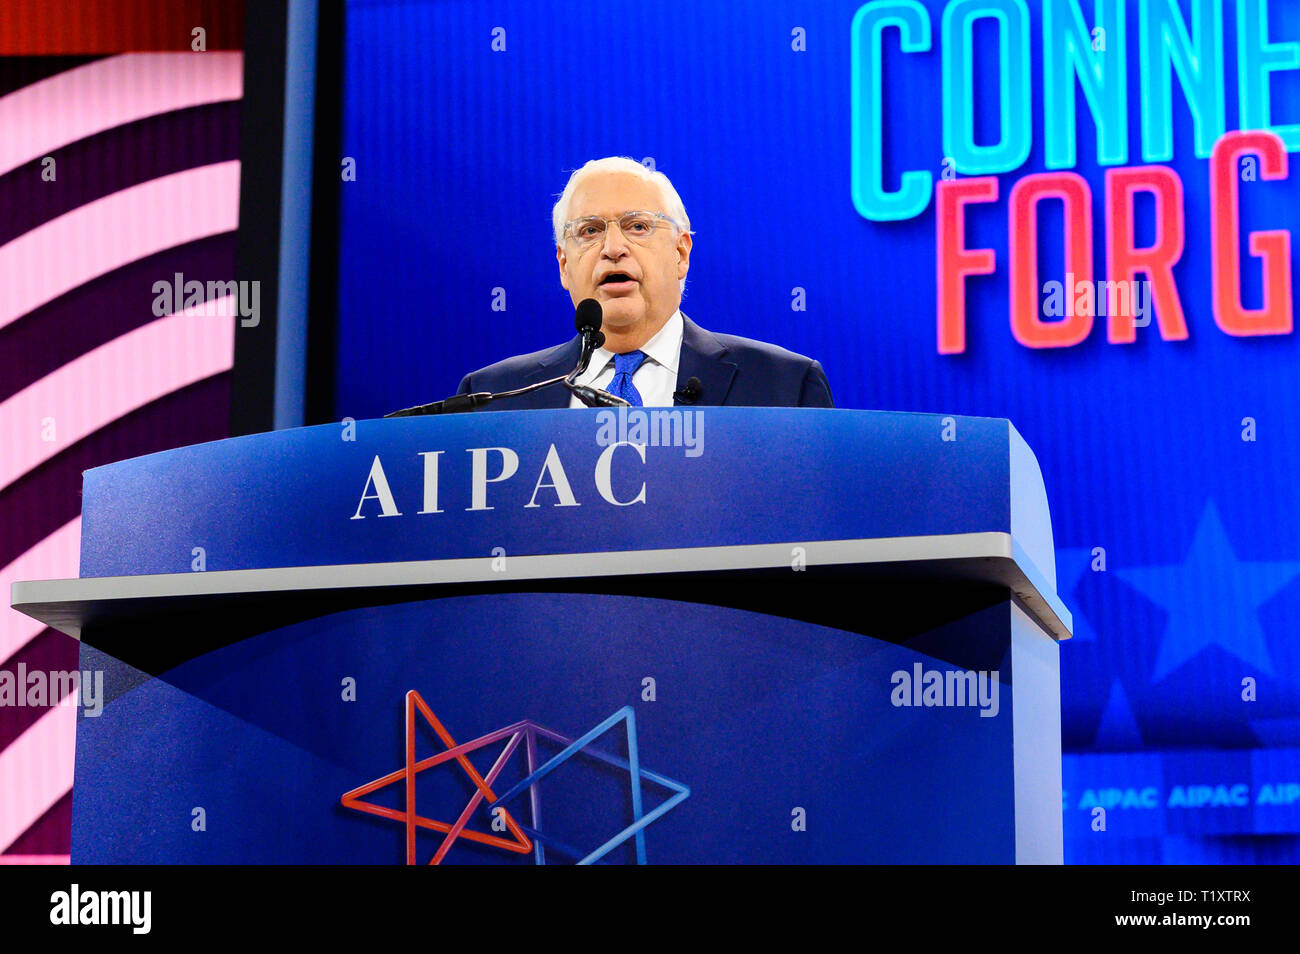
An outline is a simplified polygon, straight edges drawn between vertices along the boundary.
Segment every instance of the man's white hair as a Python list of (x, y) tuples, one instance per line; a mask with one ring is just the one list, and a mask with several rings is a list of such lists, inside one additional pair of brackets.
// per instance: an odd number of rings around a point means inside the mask
[(671, 218), (686, 232), (690, 232), (690, 222), (681, 199), (668, 177), (662, 173), (648, 168), (630, 157), (607, 157), (591, 160), (573, 172), (553, 209), (552, 215), (554, 240), (557, 247), (561, 245), (564, 225), (570, 219), (569, 210), (573, 194), (582, 179), (592, 174), (603, 173), (626, 173), (634, 175), (657, 186), (661, 195), (665, 214)]

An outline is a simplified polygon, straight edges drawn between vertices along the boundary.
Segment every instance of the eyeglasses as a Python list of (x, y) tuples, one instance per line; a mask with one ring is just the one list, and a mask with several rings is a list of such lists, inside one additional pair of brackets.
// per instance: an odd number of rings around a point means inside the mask
[(562, 234), (566, 239), (571, 238), (581, 247), (587, 247), (604, 241), (609, 222), (616, 222), (622, 235), (631, 241), (641, 244), (648, 244), (652, 239), (657, 228), (662, 228), (665, 224), (681, 231), (681, 226), (665, 214), (649, 211), (628, 211), (617, 217), (608, 219), (598, 216), (587, 216), (578, 218), (566, 223)]

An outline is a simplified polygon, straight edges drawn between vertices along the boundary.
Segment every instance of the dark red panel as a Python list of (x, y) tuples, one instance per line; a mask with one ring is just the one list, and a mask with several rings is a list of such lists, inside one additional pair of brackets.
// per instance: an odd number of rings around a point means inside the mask
[(204, 28), (206, 50), (243, 50), (245, 3), (241, 0), (29, 0), (5, 0), (0, 5), (0, 55), (64, 55), (105, 54), (140, 51), (191, 51), (194, 28)]

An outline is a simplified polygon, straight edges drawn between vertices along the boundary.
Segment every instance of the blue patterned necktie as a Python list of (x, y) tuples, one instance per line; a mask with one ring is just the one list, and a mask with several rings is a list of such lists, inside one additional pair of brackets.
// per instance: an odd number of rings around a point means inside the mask
[(647, 357), (642, 351), (637, 350), (629, 353), (615, 355), (615, 374), (607, 389), (609, 393), (628, 401), (630, 405), (638, 407), (643, 406), (643, 399), (633, 383), (632, 377)]

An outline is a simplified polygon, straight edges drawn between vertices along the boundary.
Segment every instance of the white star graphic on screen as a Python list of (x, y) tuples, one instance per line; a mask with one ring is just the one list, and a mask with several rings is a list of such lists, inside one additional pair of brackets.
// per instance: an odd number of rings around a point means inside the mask
[(1203, 512), (1189, 552), (1183, 563), (1116, 570), (1117, 574), (1170, 614), (1151, 681), (1157, 682), (1209, 646), (1216, 645), (1265, 674), (1273, 675), (1273, 666), (1258, 617), (1259, 607), (1300, 574), (1300, 561), (1239, 561), (1228, 539), (1214, 503), (1210, 501)]

